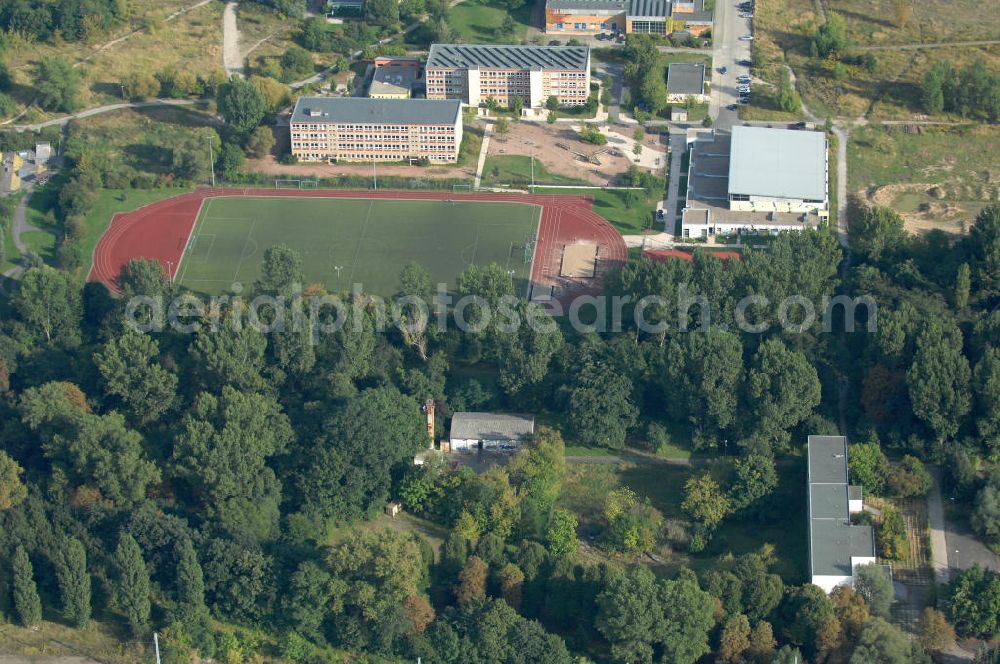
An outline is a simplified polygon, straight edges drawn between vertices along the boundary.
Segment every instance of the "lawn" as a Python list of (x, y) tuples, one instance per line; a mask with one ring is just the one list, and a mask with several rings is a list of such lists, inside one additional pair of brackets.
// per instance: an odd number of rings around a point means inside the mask
[(186, 193), (188, 189), (168, 188), (148, 190), (138, 189), (119, 190), (99, 189), (95, 205), (85, 218), (84, 225), (85, 233), (80, 242), (83, 274), (89, 273), (94, 249), (99, 239), (107, 229), (115, 213), (132, 211), (156, 201)]
[(540, 210), (536, 206), (514, 203), (337, 199), (293, 199), (238, 197), (207, 200), (198, 219), (181, 264), (178, 280), (182, 285), (207, 294), (221, 293), (237, 281), (249, 285), (259, 276), (263, 252), (269, 247), (282, 242), (301, 253), (307, 279), (324, 283), (332, 292), (344, 292), (359, 283), (365, 292), (388, 297), (397, 290), (399, 269), (408, 261), (415, 261), (429, 270), (432, 282), (454, 286), (456, 277), (470, 264), (483, 265), (496, 262), (512, 270), (517, 293), (525, 289), (531, 266), (523, 261), (524, 245), (537, 234)]
[(590, 197), (594, 199), (593, 210), (608, 221), (622, 234), (638, 234), (652, 227), (654, 211), (657, 203), (665, 197), (665, 192), (656, 190), (648, 193), (641, 190), (632, 191), (604, 189), (575, 190), (571, 189), (550, 189), (538, 190), (546, 194), (564, 194)]
[[(775, 572), (781, 575), (787, 583), (801, 583), (807, 576), (808, 543), (805, 486), (805, 463), (800, 459), (781, 459), (778, 466), (779, 485), (773, 494), (762, 502), (758, 515), (731, 515), (720, 526), (704, 551), (694, 554), (678, 550), (673, 553), (679, 562), (700, 569), (711, 567), (717, 558), (728, 553), (738, 555), (758, 551), (765, 544), (774, 545), (776, 558)], [(687, 517), (680, 508), (685, 484), (692, 474), (708, 468), (682, 465), (647, 463), (637, 464), (624, 463), (620, 464), (569, 464), (558, 505), (577, 514), (584, 534), (595, 534), (599, 530), (605, 499), (609, 492), (621, 486), (627, 486), (646, 499), (667, 518), (687, 523)]]
[[(511, 13), (506, 7), (495, 6), (483, 0), (467, 0), (450, 8), (447, 21), (458, 39), (465, 43), (481, 43), (485, 44), (506, 43), (516, 44), (525, 40), (531, 12), (531, 3), (526, 3)], [(515, 27), (513, 34), (504, 35), (499, 32), (505, 18), (509, 14), (514, 20)]]
[(586, 181), (553, 173), (547, 170), (541, 160), (523, 155), (495, 155), (487, 157), (483, 171), (483, 186), (505, 186), (524, 187), (530, 185), (533, 181), (538, 184), (583, 185), (588, 185)]

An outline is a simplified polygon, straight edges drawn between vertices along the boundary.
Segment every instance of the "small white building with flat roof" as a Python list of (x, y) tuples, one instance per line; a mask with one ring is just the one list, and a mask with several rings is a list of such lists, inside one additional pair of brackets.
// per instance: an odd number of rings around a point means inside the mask
[(822, 132), (747, 126), (735, 126), (732, 131), (731, 152), (728, 177), (728, 196), (731, 210), (797, 213), (828, 209), (828, 167), (826, 134)]

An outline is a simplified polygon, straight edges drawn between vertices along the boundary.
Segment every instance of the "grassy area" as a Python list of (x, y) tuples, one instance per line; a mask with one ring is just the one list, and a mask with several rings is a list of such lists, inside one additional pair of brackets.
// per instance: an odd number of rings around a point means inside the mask
[[(459, 39), (466, 43), (522, 43), (526, 38), (532, 5), (528, 2), (512, 12), (505, 7), (495, 6), (484, 0), (467, 0), (449, 9), (448, 23)], [(501, 27), (506, 16), (511, 16), (514, 21), (514, 30), (512, 34), (501, 34)]]
[(846, 20), (849, 38), (856, 43), (877, 45), (996, 39), (996, 11), (978, 0), (927, 0), (923, 2), (905, 3), (909, 11), (901, 15), (897, 10), (898, 4), (893, 0), (825, 0), (826, 8), (841, 14)]
[(593, 210), (606, 219), (622, 234), (638, 234), (651, 227), (656, 204), (666, 195), (660, 191), (647, 192), (639, 190), (632, 191), (600, 189), (584, 190), (560, 189), (545, 189), (540, 191), (547, 194), (562, 194), (590, 196), (594, 199)]
[(85, 233), (80, 242), (80, 254), (83, 259), (82, 267), (84, 274), (89, 273), (93, 251), (99, 239), (107, 229), (113, 217), (116, 213), (134, 210), (159, 200), (186, 193), (188, 189), (165, 188), (148, 190), (138, 189), (120, 190), (100, 189), (93, 209), (85, 218), (84, 225)]
[[(779, 462), (779, 485), (774, 494), (762, 502), (758, 515), (731, 515), (717, 530), (707, 548), (696, 554), (674, 551), (671, 560), (700, 569), (711, 567), (719, 556), (729, 553), (736, 555), (757, 551), (766, 543), (774, 546), (776, 555), (775, 571), (789, 583), (801, 583), (806, 577), (808, 552), (805, 489), (805, 468), (802, 459), (784, 459)], [(692, 474), (703, 470), (681, 465), (624, 463), (620, 464), (570, 464), (558, 504), (578, 515), (583, 534), (595, 534), (599, 531), (605, 499), (609, 492), (621, 486), (628, 486), (641, 497), (646, 498), (667, 518), (686, 523), (687, 517), (680, 508), (685, 483)]]
[(333, 292), (347, 291), (353, 284), (361, 284), (366, 292), (388, 297), (397, 289), (400, 266), (412, 259), (428, 269), (433, 283), (455, 283), (456, 276), (471, 263), (483, 265), (493, 262), (511, 266), (516, 289), (523, 291), (528, 269), (522, 260), (524, 243), (537, 232), (539, 208), (516, 203), (496, 203), (343, 199), (289, 199), (242, 197), (209, 200), (203, 207), (179, 272), (178, 283), (208, 294), (224, 292), (234, 282), (250, 283), (259, 276), (263, 253), (269, 247), (283, 242), (302, 254), (306, 278), (324, 283)]
[[(55, 44), (32, 42), (17, 38), (7, 40), (5, 55), (13, 74), (15, 85), (11, 95), (24, 105), (34, 99), (34, 92), (30, 85), (33, 65), (42, 58), (58, 55), (81, 65), (82, 82), (80, 101), (83, 108), (121, 100), (120, 82), (131, 72), (153, 73), (172, 68), (202, 74), (221, 68), (222, 35), (221, 30), (222, 3), (212, 2), (167, 21), (168, 16), (179, 9), (196, 4), (191, 0), (133, 0), (133, 17), (129, 23), (117, 26), (91, 43)], [(139, 32), (120, 42), (99, 51), (101, 46), (135, 30)], [(31, 121), (43, 116), (33, 112), (24, 119)]]
[(850, 167), (849, 192), (858, 193), (870, 203), (892, 207), (902, 215), (910, 232), (924, 232), (933, 228), (957, 234), (965, 233), (976, 213), (986, 204), (1000, 200), (1000, 186), (995, 175), (1000, 169), (1000, 157), (996, 150), (1000, 136), (1000, 126), (974, 126), (959, 128), (922, 128), (921, 133), (907, 133), (897, 126), (882, 128), (869, 126), (851, 131), (847, 148)]
[(16, 655), (26, 657), (54, 660), (59, 657), (90, 658), (94, 661), (113, 663), (136, 661), (137, 654), (123, 645), (127, 639), (124, 629), (117, 634), (108, 624), (92, 621), (84, 629), (77, 629), (53, 622), (44, 621), (36, 626), (29, 628), (24, 628), (11, 624), (0, 625), (0, 655)]
[(593, 447), (570, 445), (565, 448), (565, 456), (586, 457), (608, 457), (613, 455), (614, 451), (601, 447)]
[(586, 181), (553, 173), (547, 170), (541, 160), (523, 155), (493, 155), (486, 158), (483, 173), (483, 185), (488, 186), (509, 186), (522, 187), (528, 185), (533, 181), (540, 184), (588, 185)]
[(471, 126), (469, 121), (465, 121), (463, 129), (463, 137), (458, 156), (454, 166), (460, 167), (477, 166), (483, 140), (484, 130), (481, 126)]

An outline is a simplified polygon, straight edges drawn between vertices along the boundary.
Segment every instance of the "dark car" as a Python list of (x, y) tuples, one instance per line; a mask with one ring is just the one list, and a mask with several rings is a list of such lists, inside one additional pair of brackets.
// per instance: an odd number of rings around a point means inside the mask
[(807, 125), (807, 123), (803, 121), (802, 121), (792, 124), (790, 128), (799, 130), (803, 129), (806, 129)]
[(746, 59), (742, 59), (737, 61), (737, 64), (741, 66), (750, 67), (752, 66), (752, 62)]

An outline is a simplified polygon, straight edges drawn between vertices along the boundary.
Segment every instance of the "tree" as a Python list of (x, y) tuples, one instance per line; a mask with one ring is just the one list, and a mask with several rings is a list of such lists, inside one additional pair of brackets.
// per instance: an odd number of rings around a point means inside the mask
[(497, 118), (495, 125), (495, 133), (502, 138), (508, 134), (510, 130), (510, 123), (507, 117), (503, 116)]
[(183, 620), (196, 620), (205, 617), (205, 587), (202, 567), (199, 562), (194, 546), (190, 538), (182, 538), (176, 546), (177, 565), (176, 570), (177, 601)]
[(605, 502), (604, 517), (607, 527), (604, 535), (607, 541), (616, 549), (630, 553), (639, 553), (652, 551), (657, 541), (662, 523), (662, 516), (650, 503), (648, 499), (641, 501), (635, 493), (628, 486), (608, 492)]
[(245, 155), (241, 147), (234, 143), (224, 143), (221, 151), (218, 156), (216, 166), (224, 180), (232, 181), (238, 179), (245, 162)]
[(922, 81), (922, 91), (921, 102), (924, 109), (928, 114), (935, 115), (941, 113), (945, 107), (944, 84), (952, 75), (949, 63), (938, 61), (924, 75)]
[(68, 274), (48, 267), (28, 269), (22, 276), (19, 287), (12, 298), (14, 309), (31, 330), (42, 334), (47, 342), (56, 341), (65, 346), (74, 346), (80, 341), (80, 325), (82, 314), (82, 303), (79, 289), (72, 281)]
[(22, 545), (18, 545), (14, 552), (12, 559), (12, 570), (13, 604), (20, 624), (25, 627), (32, 627), (41, 621), (41, 604), (33, 574), (33, 568), (26, 551)]
[(850, 445), (848, 456), (851, 482), (862, 486), (866, 494), (875, 495), (883, 495), (890, 470), (889, 462), (877, 442)]
[(16, 507), (27, 498), (27, 489), (21, 480), (20, 476), (23, 472), (23, 468), (4, 451), (0, 449), (0, 512)]
[(476, 556), (469, 556), (458, 578), (458, 585), (455, 590), (456, 599), (460, 606), (485, 597), (488, 572), (488, 567), (482, 559)]
[(140, 548), (131, 534), (123, 533), (120, 538), (115, 553), (115, 562), (118, 574), (118, 589), (119, 603), (127, 618), (132, 635), (137, 638), (143, 635), (148, 628), (151, 612), (149, 576)]
[(797, 114), (801, 112), (802, 106), (801, 99), (798, 92), (793, 87), (789, 70), (785, 67), (781, 67), (779, 71), (779, 78), (777, 96), (777, 104), (780, 110), (790, 113)]
[(823, 590), (817, 586), (810, 584), (788, 590), (779, 609), (784, 623), (784, 630), (788, 640), (797, 645), (814, 644), (816, 641), (817, 631), (823, 621), (829, 616), (833, 616), (833, 608), (829, 598)]
[(305, 281), (305, 275), (302, 256), (299, 252), (284, 244), (270, 246), (264, 251), (260, 275), (254, 285), (254, 291), (259, 294), (291, 296), (294, 286), (301, 287)]
[(731, 511), (731, 504), (715, 480), (707, 472), (689, 478), (685, 485), (685, 494), (681, 507), (691, 518), (703, 524), (709, 528), (713, 528), (721, 522)]
[(568, 394), (569, 410), (573, 412), (572, 429), (578, 440), (585, 445), (596, 445), (616, 449), (624, 449), (626, 433), (636, 424), (638, 413), (633, 396), (634, 386), (631, 378), (614, 365), (602, 347), (583, 348), (576, 371), (565, 388)]
[(990, 205), (983, 208), (977, 215), (969, 232), (968, 243), (971, 259), (970, 265), (974, 283), (978, 290), (985, 291), (984, 295), (1000, 293), (1000, 205)]
[(509, 605), (516, 610), (520, 610), (521, 606), (523, 586), (524, 582), (524, 573), (514, 564), (508, 563), (500, 570), (500, 588), (502, 596)]
[(248, 80), (260, 94), (264, 101), (265, 114), (275, 114), (291, 102), (291, 92), (288, 86), (270, 77), (253, 75)]
[(1000, 574), (975, 566), (964, 571), (951, 581), (945, 588), (946, 615), (959, 635), (979, 637), (988, 639), (1000, 632)]
[(228, 123), (241, 135), (247, 135), (260, 125), (267, 111), (265, 99), (259, 90), (250, 82), (234, 76), (226, 83), (220, 87), (217, 97), (218, 109)]
[(778, 484), (778, 477), (773, 457), (756, 453), (750, 453), (738, 459), (735, 463), (735, 480), (727, 494), (733, 511), (738, 511), (751, 506), (774, 491)]
[(773, 629), (770, 623), (762, 620), (754, 626), (750, 635), (749, 642), (746, 652), (753, 661), (763, 664), (771, 662), (777, 644), (773, 634)]
[(857, 644), (850, 660), (850, 664), (868, 664), (872, 662), (877, 662), (887, 664), (916, 664), (928, 661), (920, 649), (919, 644), (910, 642), (906, 635), (897, 628), (881, 618), (876, 617), (869, 621), (862, 631)]
[(94, 358), (103, 379), (106, 393), (120, 398), (130, 417), (142, 426), (160, 419), (162, 415), (173, 407), (176, 399), (177, 376), (167, 370), (156, 361), (159, 351), (158, 343), (150, 336), (127, 328), (119, 335), (111, 338)]
[(816, 53), (821, 57), (835, 56), (847, 47), (847, 31), (846, 22), (843, 17), (834, 12), (828, 12), (826, 21), (818, 27), (812, 41), (815, 46)]
[(548, 550), (555, 556), (570, 556), (576, 552), (578, 542), (576, 534), (577, 520), (573, 513), (563, 509), (556, 509), (553, 513), (547, 534)]
[(820, 385), (816, 369), (801, 352), (788, 349), (780, 339), (770, 339), (762, 343), (752, 360), (747, 380), (747, 393), (749, 400), (751, 439), (753, 446), (761, 446), (765, 449), (775, 440), (780, 447), (788, 442), (790, 429), (806, 419), (820, 402)]
[(287, 81), (293, 81), (306, 78), (310, 76), (314, 73), (315, 65), (311, 54), (306, 50), (297, 46), (292, 46), (285, 51), (280, 59), (283, 75), (283, 79)]
[(986, 484), (977, 492), (974, 502), (974, 507), (970, 519), (970, 524), (974, 530), (986, 539), (995, 542), (1000, 541), (1000, 487), (990, 484)]
[(855, 591), (864, 598), (872, 614), (884, 618), (888, 618), (892, 601), (894, 597), (894, 591), (891, 579), (883, 566), (873, 564), (869, 565), (860, 565), (855, 568), (854, 581)]
[(550, 95), (546, 100), (546, 109), (550, 111), (557, 111), (560, 105), (559, 102), (559, 98), (555, 95)]
[(930, 491), (932, 484), (932, 478), (919, 459), (911, 455), (905, 455), (898, 466), (892, 469), (888, 478), (888, 487), (893, 494), (901, 497), (924, 496)]
[(161, 94), (161, 83), (159, 79), (151, 73), (143, 72), (134, 72), (126, 76), (122, 82), (130, 99), (135, 100), (140, 100), (157, 97)]
[(611, 655), (615, 661), (634, 662), (652, 662), (653, 646), (657, 639), (656, 631), (663, 622), (663, 606), (658, 598), (658, 589), (655, 577), (645, 566), (638, 566), (623, 573), (619, 572), (612, 576), (606, 588), (596, 599), (597, 611), (595, 627), (610, 644)]
[(298, 632), (312, 639), (320, 638), (322, 634), (322, 622), (330, 611), (329, 600), (330, 574), (312, 561), (301, 562), (289, 581), (289, 590), (284, 601), (286, 614), (290, 622)]
[(709, 633), (715, 624), (714, 614), (715, 608), (714, 599), (707, 593), (700, 589), (696, 578), (692, 572), (683, 569), (676, 579), (661, 583), (660, 600), (663, 607), (664, 620), (659, 625), (659, 637), (664, 655), (663, 660), (678, 664), (693, 664), (702, 656), (711, 650), (708, 643)]
[[(521, 119), (524, 103), (523, 97), (517, 96), (519, 97), (515, 97), (511, 105), (511, 109), (514, 115), (515, 122)], [(509, 15), (506, 17), (512, 21), (511, 17)]]
[(853, 248), (867, 258), (868, 262), (877, 262), (885, 258), (891, 258), (903, 245), (907, 236), (904, 226), (904, 222), (897, 212), (889, 208), (877, 207), (866, 207), (853, 219), (849, 232), (850, 243)]
[(81, 78), (78, 70), (73, 67), (66, 59), (57, 56), (42, 59), (35, 65), (33, 79), (38, 96), (38, 102), (46, 110), (70, 113), (76, 111), (79, 105), (79, 91)]
[(658, 115), (667, 105), (668, 90), (663, 77), (662, 70), (654, 67), (646, 72), (642, 80), (639, 91), (647, 111), (653, 115)]
[(246, 537), (266, 539), (276, 533), (281, 487), (273, 471), (266, 463), (271, 456), (282, 453), (293, 436), (289, 422), (278, 404), (270, 397), (239, 392), (226, 385), (218, 397), (207, 393), (198, 395), (190, 412), (184, 419), (174, 444), (173, 459), (175, 475), (185, 482), (194, 501), (203, 506), (205, 516), (213, 520), (229, 532)]
[(737, 397), (744, 379), (742, 345), (738, 337), (731, 333), (713, 327), (683, 335), (682, 340), (671, 343), (667, 358), (668, 365), (663, 386), (672, 395), (668, 402), (675, 416), (688, 418), (694, 428), (694, 439), (697, 446), (716, 445), (735, 421), (737, 410)]
[(920, 643), (925, 649), (933, 653), (940, 653), (948, 650), (954, 645), (956, 636), (954, 628), (950, 625), (942, 612), (927, 606), (921, 615), (919, 634)]
[(850, 642), (855, 642), (862, 628), (871, 616), (868, 606), (862, 596), (851, 587), (845, 586), (838, 586), (831, 592), (830, 597), (835, 613), (844, 631), (846, 639)]
[(881, 520), (877, 528), (877, 541), (882, 557), (896, 559), (902, 559), (906, 554), (908, 546), (905, 523), (899, 511), (891, 507), (886, 507), (883, 511)]
[(365, 21), (369, 24), (386, 28), (391, 28), (396, 26), (399, 22), (399, 3), (395, 0), (375, 0), (372, 2), (366, 2), (364, 6), (364, 11)]
[(56, 577), (62, 603), (63, 618), (71, 625), (77, 628), (86, 627), (91, 615), (91, 580), (86, 568), (87, 560), (85, 551), (81, 542), (74, 538), (63, 538), (55, 558)]
[(729, 617), (724, 625), (720, 639), (719, 656), (724, 662), (739, 662), (743, 654), (750, 646), (751, 628), (747, 616), (740, 614)]
[(390, 386), (365, 390), (347, 403), (340, 413), (326, 422), (323, 433), (314, 445), (310, 459), (304, 462), (300, 472), (299, 488), (305, 513), (323, 518), (356, 519), (372, 515), (382, 508), (389, 496), (392, 468), (427, 447), (425, 418), (415, 400)]
[(963, 418), (971, 409), (970, 383), (971, 373), (968, 361), (962, 351), (963, 341), (961, 332), (954, 322), (931, 319), (917, 338), (916, 349), (912, 365), (907, 373), (907, 383), (914, 414), (926, 423), (940, 441), (950, 438), (957, 433)]
[(956, 309), (961, 310), (965, 308), (968, 304), (971, 288), (971, 271), (968, 263), (962, 263), (959, 267), (957, 271), (953, 293), (953, 303)]
[(253, 130), (247, 142), (247, 151), (250, 156), (257, 158), (262, 158), (269, 155), (275, 144), (275, 140), (273, 132), (271, 128), (266, 126), (260, 126)]

